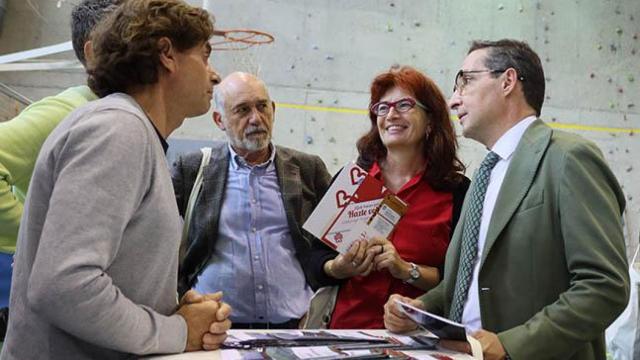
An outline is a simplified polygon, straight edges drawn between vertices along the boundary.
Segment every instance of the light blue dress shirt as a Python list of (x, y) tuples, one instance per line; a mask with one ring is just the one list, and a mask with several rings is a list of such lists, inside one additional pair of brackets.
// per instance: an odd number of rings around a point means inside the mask
[(213, 255), (208, 265), (198, 279), (195, 289), (202, 293), (224, 291), (224, 301), (232, 306), (231, 321), (241, 323), (279, 323), (302, 317), (306, 311), (313, 292), (306, 282), (302, 268), (296, 256), (293, 242), (290, 235), (274, 161), (276, 148), (271, 145), (271, 155), (268, 161), (260, 165), (250, 166), (230, 147), (230, 159), (224, 199), (220, 213), (218, 238)]

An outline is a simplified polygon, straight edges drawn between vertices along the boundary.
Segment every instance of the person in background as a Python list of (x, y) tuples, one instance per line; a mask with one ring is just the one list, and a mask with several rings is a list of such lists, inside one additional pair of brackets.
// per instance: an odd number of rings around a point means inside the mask
[[(11, 285), (13, 255), (15, 251), (18, 231), (24, 203), (38, 153), (45, 139), (58, 124), (74, 109), (98, 98), (87, 85), (82, 85), (69, 88), (56, 95), (45, 98), (30, 105), (14, 118), (6, 122), (0, 122), (0, 305), (3, 316), (0, 316), (0, 337), (4, 339), (7, 323), (9, 296)], [(73, 47), (76, 57), (86, 67), (87, 55), (84, 49), (90, 49), (89, 35), (98, 21), (115, 9), (120, 0), (84, 0), (73, 8), (71, 15), (71, 34)]]
[(391, 294), (398, 293), (414, 297), (436, 286), (441, 281), (444, 258), (452, 232), (456, 225), (469, 180), (463, 175), (464, 167), (456, 155), (457, 141), (444, 97), (433, 81), (414, 68), (401, 65), (379, 75), (372, 81), (369, 118), (372, 128), (356, 142), (359, 153), (357, 163), (382, 182), (386, 188), (408, 204), (408, 210), (397, 224), (389, 239), (376, 238), (354, 244), (347, 254), (338, 254), (316, 239), (312, 265), (322, 285), (340, 284), (338, 295), (329, 328), (383, 328), (383, 306)]
[[(203, 171), (203, 185), (194, 207), (184, 259), (180, 267), (179, 286), (181, 292), (194, 288), (201, 292), (215, 292), (224, 290), (225, 297), (234, 310), (232, 318), (234, 328), (297, 328), (316, 286), (314, 279), (309, 275), (311, 240), (303, 235), (301, 226), (318, 203), (332, 179), (320, 157), (272, 144), (271, 136), (274, 125), (275, 106), (263, 82), (251, 74), (237, 72), (229, 75), (216, 87), (214, 122), (227, 135), (227, 141), (214, 143), (209, 164)], [(199, 151), (179, 157), (173, 167), (173, 182), (179, 210), (184, 215), (203, 154)]]
[[(450, 105), (459, 117), (465, 137), (476, 140), (490, 150), (475, 175), (445, 262), (445, 277), (439, 286), (415, 300), (394, 295), (385, 306), (385, 326), (392, 331), (414, 330), (416, 325), (398, 312), (393, 300), (399, 299), (463, 324), (482, 345), (485, 359), (606, 359), (604, 331), (625, 308), (629, 295), (629, 281), (621, 215), (625, 207), (625, 200), (618, 182), (595, 145), (579, 136), (552, 129), (539, 119), (545, 92), (545, 78), (539, 57), (525, 42), (505, 39), (496, 41), (474, 41), (457, 75)], [(466, 350), (467, 344), (449, 343), (457, 350)]]
[(44, 143), (37, 159), (19, 232), (10, 303), (12, 314), (0, 359), (33, 359), (45, 357), (52, 359), (123, 359), (146, 354), (192, 351), (219, 347), (230, 325), (228, 305), (221, 302), (220, 294), (187, 293), (179, 304), (176, 298), (177, 286), (178, 251), (182, 224), (175, 203), (169, 170), (165, 161), (166, 139), (186, 118), (203, 114), (209, 109), (214, 86), (220, 78), (208, 63), (211, 47), (208, 41), (214, 30), (211, 18), (206, 11), (179, 0), (127, 0), (102, 20), (91, 34), (93, 58), (88, 62), (89, 86), (100, 98), (76, 109), (58, 125)]

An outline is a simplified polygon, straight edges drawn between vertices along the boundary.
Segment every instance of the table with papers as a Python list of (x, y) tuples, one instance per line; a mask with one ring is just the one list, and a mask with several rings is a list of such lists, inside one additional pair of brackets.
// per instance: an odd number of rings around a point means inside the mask
[(384, 330), (230, 330), (228, 339), (224, 343), (230, 347), (214, 351), (202, 351), (173, 355), (151, 356), (146, 359), (163, 360), (175, 360), (222, 359), (226, 360), (247, 359), (274, 359), (278, 360), (315, 359), (423, 359), (448, 360), (474, 360), (472, 356), (465, 354), (453, 352), (435, 347), (434, 337), (427, 332), (416, 332), (404, 335), (394, 334)]

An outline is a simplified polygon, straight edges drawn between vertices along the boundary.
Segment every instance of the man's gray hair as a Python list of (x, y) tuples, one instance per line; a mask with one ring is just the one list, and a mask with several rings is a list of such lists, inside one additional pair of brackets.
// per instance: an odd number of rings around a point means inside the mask
[[(226, 93), (225, 90), (225, 78), (221, 83), (214, 88), (214, 111), (219, 112), (223, 118), (225, 115), (225, 110), (224, 106)], [(269, 91), (264, 81), (258, 78), (254, 74), (239, 72), (235, 72), (226, 77), (228, 78), (230, 76), (248, 76), (253, 78), (264, 88), (266, 93), (269, 100), (271, 100), (271, 95), (270, 97)]]
[(71, 15), (71, 29), (72, 45), (77, 58), (83, 65), (86, 65), (86, 58), (84, 52), (84, 45), (89, 39), (90, 35), (96, 24), (119, 6), (122, 0), (84, 0), (73, 8)]
[(224, 99), (225, 95), (222, 87), (216, 86), (214, 90), (214, 111), (219, 112), (223, 118), (224, 116)]

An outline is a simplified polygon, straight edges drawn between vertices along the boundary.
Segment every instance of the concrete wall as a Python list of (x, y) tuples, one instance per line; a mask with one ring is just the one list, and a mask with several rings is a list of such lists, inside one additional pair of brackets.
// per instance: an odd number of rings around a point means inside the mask
[[(249, 27), (265, 30), (275, 35), (275, 43), (251, 51), (213, 53), (212, 63), (223, 74), (236, 70), (259, 70), (277, 103), (275, 142), (321, 155), (332, 171), (355, 156), (354, 142), (367, 128), (368, 85), (374, 76), (395, 63), (412, 65), (424, 71), (436, 81), (447, 96), (451, 94), (452, 82), (471, 39), (519, 38), (528, 41), (542, 58), (547, 78), (547, 96), (542, 116), (550, 124), (578, 134), (597, 142), (623, 185), (628, 200), (627, 225), (631, 240), (629, 251), (636, 246), (639, 237), (640, 215), (640, 113), (640, 2), (635, 0), (502, 1), (422, 0), (313, 0), (296, 1), (274, 0), (218, 0), (206, 2), (217, 19), (217, 26), (226, 28)], [(24, 0), (9, 0), (4, 28), (0, 34), (0, 54), (68, 40), (67, 26), (70, 3), (66, 0), (59, 9), (54, 0), (30, 0), (41, 9), (42, 18), (38, 17)], [(35, 99), (84, 80), (84, 76), (76, 71), (0, 74), (0, 80)], [(223, 137), (222, 133), (213, 128), (209, 115), (190, 120), (174, 133), (173, 138), (200, 140)], [(484, 155), (482, 147), (472, 141), (460, 138), (462, 159), (469, 165), (469, 177)], [(201, 6), (201, 1), (190, 2)]]

